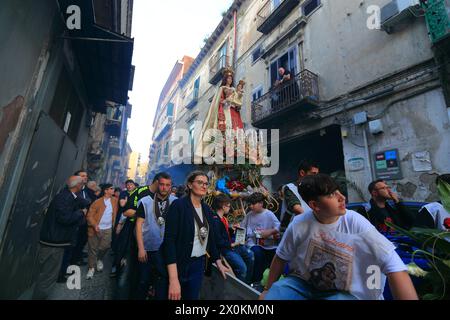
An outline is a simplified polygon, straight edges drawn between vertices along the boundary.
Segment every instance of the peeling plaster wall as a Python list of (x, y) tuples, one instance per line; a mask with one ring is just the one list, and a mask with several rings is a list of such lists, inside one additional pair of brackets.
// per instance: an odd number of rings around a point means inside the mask
[(373, 0), (369, 1), (353, 0), (343, 1), (323, 1), (323, 6), (311, 15), (304, 30), (304, 43), (305, 67), (313, 72), (318, 74), (320, 78), (320, 91), (322, 100), (327, 100), (386, 75), (432, 58), (431, 44), (428, 35), (427, 27), (423, 18), (417, 18), (405, 24), (403, 28), (389, 35), (381, 30), (371, 30), (367, 28), (367, 20), (370, 15), (366, 13), (368, 6), (377, 5), (381, 7), (389, 2), (389, 0)]
[[(450, 121), (448, 116), (443, 94), (441, 89), (437, 89), (392, 105), (381, 119), (384, 131), (381, 135), (373, 136), (367, 131), (372, 167), (374, 166), (374, 154), (390, 149), (398, 149), (401, 169), (404, 179), (388, 181), (404, 200), (425, 201), (437, 201), (437, 196), (435, 182), (436, 175), (450, 172)], [(363, 192), (365, 198), (361, 199), (355, 190), (350, 188), (350, 202), (369, 200), (367, 186), (372, 179), (366, 164), (364, 169), (359, 171), (350, 171), (348, 160), (354, 158), (366, 158), (363, 146), (362, 128), (347, 127), (348, 137), (343, 139), (347, 179), (354, 182)], [(432, 170), (422, 171), (415, 171), (412, 160), (413, 154), (424, 151), (429, 151)], [(383, 101), (375, 105), (367, 106), (354, 110), (354, 113), (366, 111), (370, 114), (375, 114), (387, 104)]]

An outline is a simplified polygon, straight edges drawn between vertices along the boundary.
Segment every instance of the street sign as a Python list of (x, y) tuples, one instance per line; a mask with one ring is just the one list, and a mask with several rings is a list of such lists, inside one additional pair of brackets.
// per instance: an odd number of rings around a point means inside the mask
[(375, 154), (375, 171), (377, 179), (392, 180), (399, 180), (403, 178), (401, 171), (399, 158), (397, 149), (393, 149), (380, 152)]

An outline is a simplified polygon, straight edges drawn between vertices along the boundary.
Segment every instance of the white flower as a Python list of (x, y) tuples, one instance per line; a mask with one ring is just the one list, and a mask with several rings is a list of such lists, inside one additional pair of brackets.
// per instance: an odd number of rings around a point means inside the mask
[(407, 265), (408, 271), (409, 274), (413, 276), (420, 277), (425, 277), (428, 273), (428, 272), (422, 269), (416, 264), (413, 262)]

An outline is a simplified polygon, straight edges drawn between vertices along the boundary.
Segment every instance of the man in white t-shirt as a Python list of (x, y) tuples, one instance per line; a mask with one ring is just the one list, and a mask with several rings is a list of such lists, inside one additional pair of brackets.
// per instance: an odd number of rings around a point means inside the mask
[[(301, 300), (318, 299), (337, 300), (356, 299), (369, 300), (382, 299), (387, 276), (394, 299), (417, 299), (417, 295), (406, 267), (396, 252), (394, 245), (378, 232), (372, 224), (361, 215), (345, 208), (345, 197), (341, 194), (335, 181), (327, 175), (320, 174), (315, 176), (305, 177), (299, 187), (299, 191), (312, 210), (296, 217), (286, 231), (273, 259), (267, 285), (260, 299), (275, 300)], [(289, 276), (277, 282), (285, 267), (289, 262)]]

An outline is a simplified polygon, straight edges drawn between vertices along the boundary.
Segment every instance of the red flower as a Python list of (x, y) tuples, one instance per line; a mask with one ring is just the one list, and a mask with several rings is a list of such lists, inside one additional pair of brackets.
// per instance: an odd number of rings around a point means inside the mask
[(447, 218), (445, 219), (443, 224), (446, 229), (450, 229), (450, 218)]
[(244, 190), (245, 188), (245, 186), (239, 181), (231, 181), (227, 183), (227, 188), (233, 191), (237, 191), (240, 192)]

